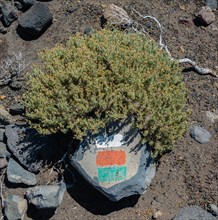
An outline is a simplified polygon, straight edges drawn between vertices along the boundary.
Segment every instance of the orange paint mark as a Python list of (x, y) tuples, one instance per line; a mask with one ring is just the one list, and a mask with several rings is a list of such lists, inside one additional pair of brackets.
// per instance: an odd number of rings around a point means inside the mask
[(126, 156), (125, 151), (99, 151), (96, 158), (96, 164), (99, 166), (104, 166), (117, 165), (121, 165), (125, 164), (126, 160)]

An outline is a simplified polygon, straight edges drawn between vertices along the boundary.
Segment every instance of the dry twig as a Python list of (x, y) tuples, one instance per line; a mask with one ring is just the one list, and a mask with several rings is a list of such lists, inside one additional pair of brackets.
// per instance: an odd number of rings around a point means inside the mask
[[(199, 67), (195, 62), (188, 58), (176, 59), (173, 58), (171, 54), (166, 45), (166, 44), (163, 43), (163, 30), (162, 26), (158, 20), (155, 17), (146, 15), (144, 16), (139, 13), (139, 12), (134, 9), (132, 9), (133, 11), (134, 12), (144, 19), (150, 19), (154, 21), (158, 26), (160, 31), (159, 40), (159, 46), (164, 49), (167, 53), (169, 57), (170, 60), (177, 60), (180, 64), (187, 63), (191, 65), (195, 70), (198, 74), (203, 75), (209, 74), (213, 76), (218, 77), (218, 75), (213, 71), (211, 69)], [(137, 22), (133, 22), (133, 24), (135, 23), (136, 25), (137, 26), (132, 25), (132, 29), (137, 32), (143, 34), (147, 34), (143, 26), (142, 25), (137, 23)], [(139, 26), (141, 30), (138, 29)]]

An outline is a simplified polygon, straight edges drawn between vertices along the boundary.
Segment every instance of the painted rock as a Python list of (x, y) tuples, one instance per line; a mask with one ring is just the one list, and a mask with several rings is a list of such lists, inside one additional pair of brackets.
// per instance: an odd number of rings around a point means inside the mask
[(151, 149), (145, 144), (141, 144), (141, 137), (138, 130), (134, 128), (132, 128), (130, 123), (121, 122), (123, 123), (114, 123), (108, 128), (95, 135), (89, 135), (82, 141), (71, 159), (71, 163), (87, 181), (100, 191), (112, 201), (117, 201), (123, 198), (136, 194), (142, 195), (149, 185), (155, 174), (156, 167), (151, 157)]

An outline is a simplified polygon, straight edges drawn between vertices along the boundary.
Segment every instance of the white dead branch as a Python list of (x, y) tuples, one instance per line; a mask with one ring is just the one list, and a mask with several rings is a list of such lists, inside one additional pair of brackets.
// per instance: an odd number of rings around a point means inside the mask
[[(152, 16), (146, 15), (144, 16), (140, 14), (137, 10), (133, 9), (132, 10), (132, 11), (142, 18), (145, 19), (149, 19), (154, 21), (157, 25), (160, 31), (159, 40), (159, 46), (164, 49), (167, 53), (169, 57), (170, 60), (176, 60), (181, 64), (187, 63), (191, 65), (195, 70), (198, 74), (203, 75), (209, 74), (213, 76), (218, 77), (218, 75), (213, 71), (211, 69), (199, 67), (195, 62), (188, 58), (177, 59), (173, 58), (165, 43), (163, 41), (163, 29), (161, 24), (158, 20), (158, 19)], [(149, 36), (149, 35), (146, 31), (143, 25), (131, 19), (127, 14), (122, 11), (124, 10), (116, 6), (115, 11), (114, 9), (114, 5), (108, 5), (111, 7), (108, 7), (110, 12), (106, 14), (106, 17), (109, 17), (113, 19), (109, 19), (109, 23), (113, 25), (121, 25), (124, 23), (129, 26), (137, 33), (145, 35), (145, 34)], [(118, 11), (117, 7), (118, 8), (120, 9)], [(121, 15), (125, 14), (124, 15), (124, 16)]]
[(0, 85), (5, 85), (12, 80), (13, 77), (17, 76), (21, 76), (22, 73), (27, 66), (29, 66), (30, 62), (28, 63), (26, 63), (26, 61), (23, 57), (22, 53), (20, 52), (18, 53), (13, 53), (14, 56), (12, 58), (6, 57), (8, 58), (2, 61), (1, 60), (0, 71)]
[[(191, 65), (195, 70), (198, 74), (203, 75), (209, 74), (213, 76), (218, 77), (215, 72), (210, 69), (206, 68), (199, 67), (195, 62), (188, 58), (176, 59), (173, 58), (170, 52), (167, 47), (163, 42), (163, 30), (162, 26), (158, 20), (155, 17), (151, 16), (144, 16), (139, 13), (139, 12), (134, 9), (133, 10), (134, 12), (144, 19), (150, 19), (154, 21), (155, 21), (158, 26), (160, 31), (159, 42), (159, 46), (164, 49), (165, 49), (168, 55), (171, 60), (178, 60), (179, 63), (184, 64), (182, 63), (187, 63)], [(144, 29), (143, 34), (145, 31)]]

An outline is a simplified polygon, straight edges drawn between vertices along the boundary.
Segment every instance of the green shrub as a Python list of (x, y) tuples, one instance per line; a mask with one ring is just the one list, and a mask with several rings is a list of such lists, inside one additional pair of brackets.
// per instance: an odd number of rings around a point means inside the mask
[(103, 30), (94, 33), (89, 37), (78, 34), (71, 37), (65, 46), (58, 45), (41, 53), (41, 57), (44, 61), (44, 65), (35, 67), (30, 77), (28, 85), (28, 92), (24, 95), (24, 100), (26, 108), (26, 114), (30, 121), (31, 125), (41, 133), (48, 134), (60, 131), (65, 133), (70, 131), (74, 134), (76, 138), (80, 139), (89, 131), (97, 132), (99, 128), (103, 127), (109, 122), (133, 116), (136, 118), (136, 125), (141, 131), (146, 142), (148, 140), (153, 147), (154, 152), (154, 156), (160, 155), (165, 152), (172, 149), (174, 142), (181, 137), (185, 130), (187, 125), (186, 98), (186, 90), (182, 80), (181, 71), (177, 62), (170, 61), (166, 53), (157, 47), (154, 41), (146, 38), (138, 34), (128, 34), (118, 31)]

